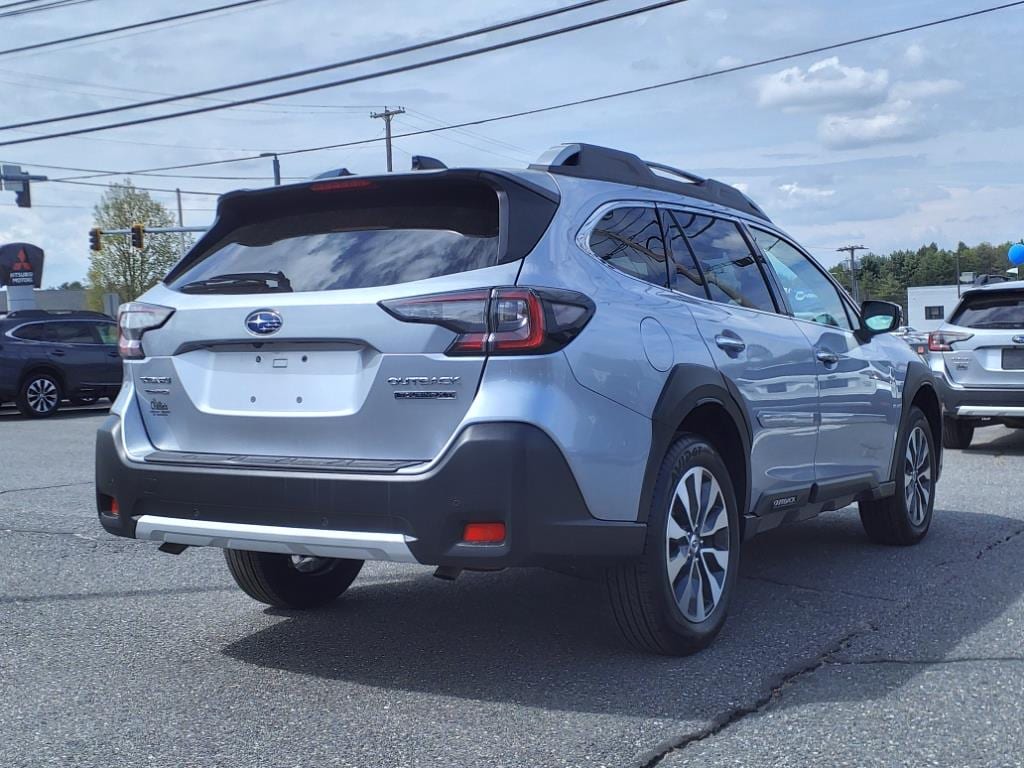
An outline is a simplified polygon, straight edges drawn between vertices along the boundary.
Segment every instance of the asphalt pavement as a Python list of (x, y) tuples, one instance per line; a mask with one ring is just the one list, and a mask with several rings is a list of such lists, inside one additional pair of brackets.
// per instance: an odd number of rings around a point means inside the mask
[(684, 660), (645, 656), (622, 645), (599, 582), (537, 570), (465, 574), (454, 583), (442, 582), (423, 567), (368, 564), (352, 589), (330, 609), (307, 614), (267, 609), (244, 596), (229, 578), (220, 551), (192, 549), (179, 556), (160, 554), (152, 544), (109, 537), (95, 520), (92, 480), (92, 440), (105, 412), (83, 408), (35, 422), (0, 408), (0, 766), (529, 766), (949, 766), (1021, 766), (1024, 762), (1024, 511), (1020, 481), (1024, 467), (1024, 434), (996, 427), (980, 430), (970, 451), (948, 451), (931, 533), (917, 548), (888, 548), (868, 543), (853, 508), (757, 538), (743, 548), (742, 580), (727, 626), (712, 649)]

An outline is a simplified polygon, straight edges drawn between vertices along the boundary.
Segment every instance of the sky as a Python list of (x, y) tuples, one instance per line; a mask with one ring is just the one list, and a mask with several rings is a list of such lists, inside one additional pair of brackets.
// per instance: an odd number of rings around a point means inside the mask
[[(879, 253), (936, 242), (943, 247), (1024, 237), (1024, 102), (1019, 98), (1024, 64), (1016, 43), (1024, 37), (1024, 6), (968, 20), (692, 83), (468, 129), (395, 139), (395, 166), (405, 170), (412, 154), (432, 155), (452, 166), (524, 167), (554, 143), (581, 141), (611, 146), (738, 185), (826, 266), (838, 261), (837, 247), (860, 243)], [(408, 111), (393, 121), (396, 133), (466, 121), (618, 91), (826, 45), (995, 5), (995, 0), (692, 0), (633, 17), (484, 55), (355, 84), (196, 116), (0, 148), (0, 160), (57, 179), (83, 175), (47, 166), (126, 171), (379, 138), (384, 125), (369, 112), (400, 105)], [(564, 5), (554, 0), (374, 0), (269, 0), (250, 6), (130, 33), (0, 57), (0, 124), (48, 117), (247, 80), (387, 50)], [(0, 191), (0, 242), (31, 241), (47, 251), (45, 286), (84, 278), (88, 263), (88, 232), (102, 188), (49, 182), (32, 185), (33, 209), (16, 208), (12, 193)], [(2, 49), (224, 4), (225, 0), (95, 0), (62, 8), (0, 19)], [(241, 92), (252, 97), (295, 84), (311, 84), (472, 48), (642, 5), (646, 0), (610, 0), (591, 8), (424, 52)], [(272, 183), (269, 158), (166, 173), (240, 177), (229, 179), (130, 176), (136, 185), (208, 193)], [(384, 145), (375, 144), (281, 157), (282, 174), (295, 181), (340, 166), (365, 174), (385, 171)], [(215, 195), (183, 194), (184, 224), (199, 227), (212, 221)], [(0, 132), (0, 140), (27, 138), (55, 128), (82, 127), (104, 119), (95, 119)], [(112, 117), (158, 114), (169, 107), (153, 107)], [(174, 192), (152, 193), (173, 209)]]

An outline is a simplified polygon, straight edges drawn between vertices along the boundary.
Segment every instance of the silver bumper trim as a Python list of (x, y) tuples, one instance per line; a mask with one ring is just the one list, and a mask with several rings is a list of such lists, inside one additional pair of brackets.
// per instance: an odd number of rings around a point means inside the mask
[(407, 545), (416, 538), (397, 533), (343, 531), (203, 521), (144, 515), (137, 520), (136, 539), (183, 544), (191, 546), (210, 546), (231, 549), (323, 557), (413, 563), (417, 561)]
[(962, 405), (957, 408), (956, 413), (957, 416), (987, 417), (1024, 417), (1024, 406), (992, 406), (970, 405)]

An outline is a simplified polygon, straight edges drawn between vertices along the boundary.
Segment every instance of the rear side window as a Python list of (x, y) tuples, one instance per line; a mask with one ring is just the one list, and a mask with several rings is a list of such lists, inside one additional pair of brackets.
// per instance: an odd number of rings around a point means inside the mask
[(167, 277), (169, 287), (187, 293), (254, 293), (276, 291), (316, 291), (365, 288), (397, 284), (476, 270), (523, 258), (543, 235), (557, 207), (557, 200), (509, 180), (465, 174), (456, 176), (435, 174), (419, 177), (333, 179), (293, 188), (240, 194), (223, 200), (217, 225)]
[(703, 273), (712, 300), (723, 303), (772, 312), (776, 312), (776, 307), (755, 256), (750, 250), (737, 225), (731, 221), (703, 216), (694, 216), (687, 222), (679, 221)]
[(592, 252), (610, 265), (621, 271), (656, 285), (667, 286), (667, 268), (664, 244), (656, 212), (652, 207), (624, 207), (611, 210), (603, 215), (590, 234), (589, 245)]
[(692, 224), (696, 216), (692, 213), (663, 211), (663, 218), (670, 255), (669, 271), (670, 275), (670, 287), (674, 290), (699, 298), (708, 298), (703, 278), (683, 234), (683, 228)]
[(18, 328), (12, 332), (12, 336), (21, 340), (34, 341), (42, 341), (49, 340), (49, 336), (47, 324), (43, 323), (36, 323), (25, 325)]
[(55, 322), (50, 324), (50, 340), (62, 343), (77, 343), (94, 344), (100, 341), (94, 333), (92, 323), (82, 322)]
[(1018, 293), (984, 293), (974, 296), (967, 296), (955, 310), (950, 320), (952, 324), (973, 328), (998, 328), (1017, 329), (1024, 328), (1024, 294)]
[(101, 343), (108, 345), (116, 345), (118, 342), (118, 337), (117, 326), (112, 323), (97, 323), (94, 327)]

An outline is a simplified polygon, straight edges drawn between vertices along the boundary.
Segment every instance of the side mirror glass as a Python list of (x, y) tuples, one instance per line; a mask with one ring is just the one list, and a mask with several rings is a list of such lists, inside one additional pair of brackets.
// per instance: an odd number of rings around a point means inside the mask
[(902, 310), (900, 306), (893, 303), (881, 301), (866, 301), (862, 303), (861, 313), (864, 329), (873, 334), (890, 332), (898, 328), (902, 323)]

